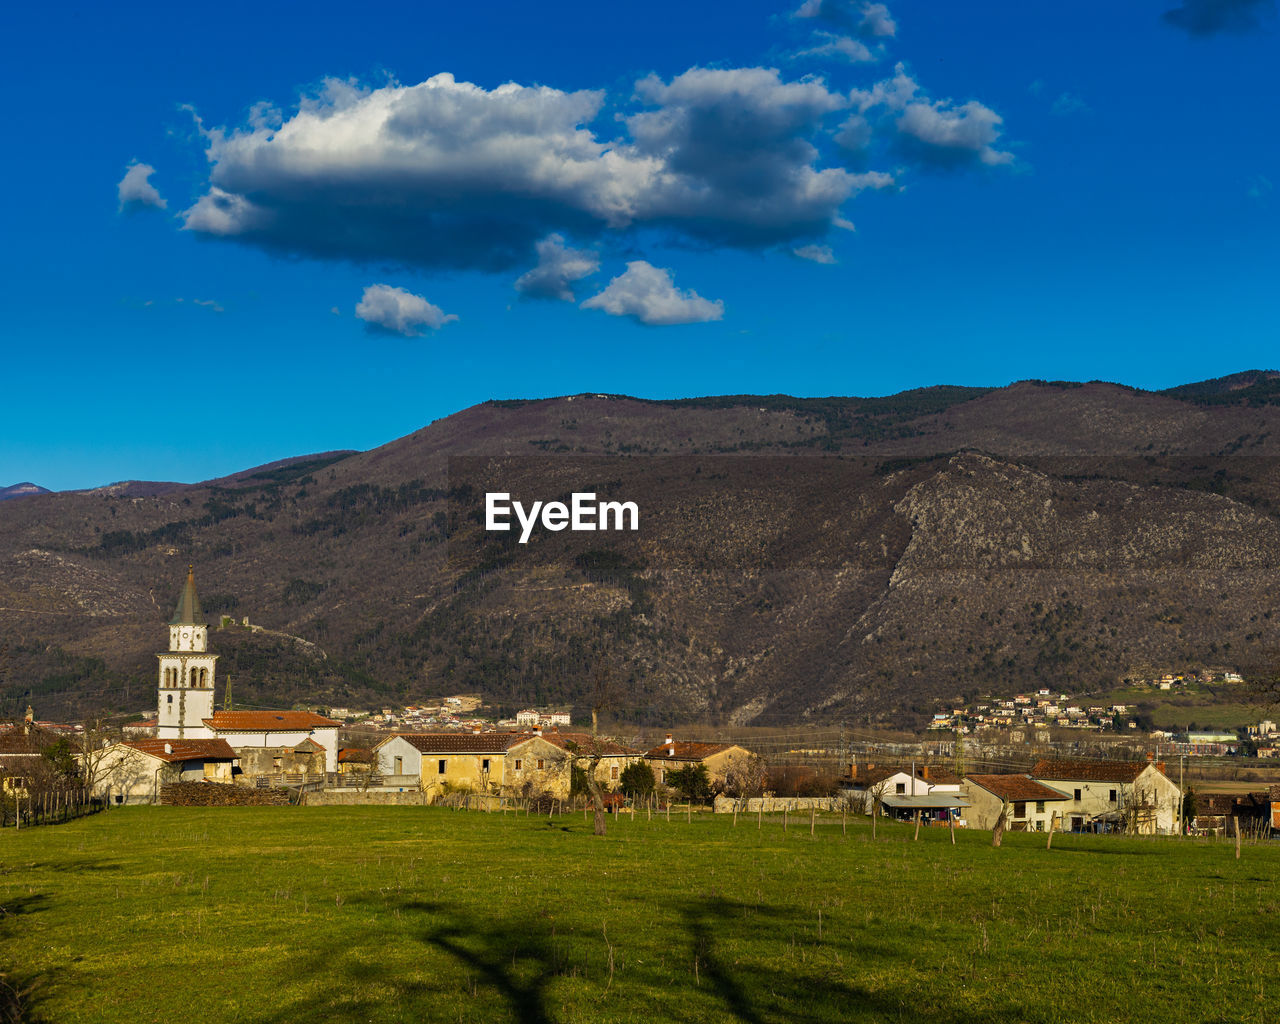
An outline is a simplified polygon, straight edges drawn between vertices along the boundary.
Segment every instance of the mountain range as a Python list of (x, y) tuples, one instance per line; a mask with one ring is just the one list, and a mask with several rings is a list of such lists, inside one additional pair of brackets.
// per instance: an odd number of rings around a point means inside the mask
[[(1126, 678), (1174, 669), (1223, 668), (1268, 675), (1280, 649), (1280, 460), (1280, 372), (1252, 371), (1154, 393), (1109, 383), (1024, 381), (1002, 388), (930, 387), (883, 398), (733, 396), (657, 401), (599, 394), (482, 403), (373, 450), (302, 456), (199, 484), (124, 482), (85, 491), (35, 494), (0, 505), (0, 716), (35, 704), (41, 717), (146, 708), (154, 701), (154, 664), (188, 564), (193, 564), (219, 661), (219, 702), (228, 679), (236, 706), (309, 704), (369, 706), (472, 691), (507, 712), (525, 704), (591, 706), (646, 724), (847, 721), (918, 725), (940, 706), (976, 693), (1010, 693), (1041, 685), (1099, 692)], [(483, 529), (485, 492), (544, 502), (582, 491), (638, 505), (640, 530), (590, 534), (540, 530), (528, 541)]]

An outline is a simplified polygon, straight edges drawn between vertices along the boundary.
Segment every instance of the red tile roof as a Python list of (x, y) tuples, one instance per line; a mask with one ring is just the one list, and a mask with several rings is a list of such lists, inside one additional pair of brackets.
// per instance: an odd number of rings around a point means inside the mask
[(395, 733), (392, 738), (398, 737), (408, 742), (422, 753), (503, 753), (512, 747), (532, 738), (532, 734), (512, 732), (499, 732), (473, 733), (449, 732), (445, 733)]
[(193, 740), (149, 738), (123, 741), (120, 745), (134, 749), (169, 763), (191, 760), (234, 760), (238, 756), (225, 739), (197, 739)]
[(31, 729), (29, 733), (20, 728), (16, 728), (0, 734), (0, 754), (37, 754), (57, 741), (59, 737), (38, 728)]
[(541, 733), (541, 737), (556, 746), (567, 750), (570, 744), (576, 745), (578, 752), (586, 756), (598, 755), (605, 757), (630, 756), (635, 757), (641, 756), (639, 751), (621, 744), (607, 737), (593, 737), (588, 733), (550, 731)]
[(696, 761), (700, 761), (731, 748), (734, 744), (725, 744), (683, 741), (674, 741), (654, 748), (644, 753), (645, 758)]
[(340, 727), (342, 723), (308, 711), (218, 711), (210, 718), (204, 719), (204, 724), (217, 731), (242, 731), (253, 732), (309, 730), (315, 728)]
[(373, 759), (371, 750), (366, 748), (344, 748), (339, 750), (338, 755), (338, 763), (365, 764), (371, 764)]
[(854, 765), (848, 778), (855, 788), (859, 787), (870, 788), (876, 786), (896, 774), (910, 775), (909, 770), (891, 766), (869, 766)]
[(1036, 762), (1030, 774), (1036, 778), (1052, 780), (1132, 783), (1149, 765), (1159, 768), (1150, 762), (1059, 760), (1040, 759)]
[(966, 782), (979, 786), (1003, 800), (1014, 801), (1060, 801), (1069, 799), (1068, 795), (1041, 783), (1026, 774), (1014, 775), (995, 774), (993, 775), (969, 775), (964, 778)]

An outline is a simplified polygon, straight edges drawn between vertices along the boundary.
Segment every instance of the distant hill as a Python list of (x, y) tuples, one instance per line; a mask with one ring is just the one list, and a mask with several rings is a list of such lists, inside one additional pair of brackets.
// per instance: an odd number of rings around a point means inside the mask
[[(655, 724), (695, 718), (736, 723), (818, 721), (919, 723), (938, 706), (975, 692), (1012, 692), (1036, 685), (1100, 690), (1128, 676), (1173, 668), (1272, 666), (1280, 649), (1280, 405), (1259, 398), (1280, 374), (1254, 371), (1158, 394), (1106, 383), (1024, 381), (1000, 389), (932, 387), (883, 398), (736, 396), (657, 402), (603, 394), (488, 403), (467, 409), (372, 451), (304, 456), (196, 485), (129, 483), (92, 491), (46, 494), (0, 508), (0, 715), (34, 702), (41, 715), (147, 706), (154, 698), (154, 660), (188, 563), (194, 562), (205, 612), (266, 627), (215, 630), (220, 680), (232, 677), (235, 699), (249, 705), (314, 701), (353, 705), (477, 690), (502, 708), (566, 702), (582, 711), (604, 679), (614, 712)], [(484, 491), (547, 499), (586, 489), (641, 505), (642, 530), (617, 536), (540, 532), (526, 545), (482, 530)]]
[(24, 482), (6, 487), (0, 488), (0, 501), (38, 494), (53, 493), (48, 489), (29, 482)]

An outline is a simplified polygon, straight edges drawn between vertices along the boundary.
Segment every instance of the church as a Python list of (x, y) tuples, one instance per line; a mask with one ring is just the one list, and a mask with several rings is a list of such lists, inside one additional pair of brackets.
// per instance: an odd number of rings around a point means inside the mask
[(338, 772), (338, 722), (310, 711), (274, 710), (214, 710), (217, 655), (208, 651), (209, 628), (201, 610), (195, 584), (193, 567), (189, 567), (187, 578), (169, 627), (168, 651), (158, 654), (158, 709), (155, 738), (124, 741), (95, 756), (102, 777), (91, 782), (120, 802), (155, 799), (159, 785), (151, 761), (164, 767), (169, 777), (223, 781), (289, 772)]

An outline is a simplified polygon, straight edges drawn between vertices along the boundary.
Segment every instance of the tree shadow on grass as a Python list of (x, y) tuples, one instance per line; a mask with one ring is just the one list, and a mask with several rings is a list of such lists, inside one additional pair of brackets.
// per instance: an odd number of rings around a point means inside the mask
[[(0, 1024), (43, 1024), (43, 1018), (37, 1015), (35, 1008), (38, 1001), (39, 976), (25, 974), (21, 972), (0, 970)], [(8, 898), (0, 907), (0, 935), (7, 935), (10, 930), (20, 926), (18, 919), (46, 908), (48, 897), (38, 892), (28, 895)]]
[[(328, 977), (330, 994), (305, 997), (257, 1019), (262, 1023), (294, 1024), (299, 1018), (363, 1020), (386, 1013), (389, 999), (406, 1020), (459, 1019), (473, 999), (472, 1018), (525, 1024), (556, 1024), (568, 1013), (580, 1018), (584, 1000), (594, 1006), (596, 1019), (626, 1018), (720, 1020), (757, 1024), (819, 1024), (823, 1022), (911, 1020), (916, 1024), (966, 1024), (986, 1019), (925, 1005), (905, 980), (876, 991), (858, 982), (866, 970), (878, 967), (880, 978), (891, 977), (902, 964), (897, 944), (842, 940), (824, 945), (812, 932), (814, 922), (789, 911), (755, 907), (716, 897), (693, 898), (654, 910), (646, 939), (658, 934), (660, 941), (637, 947), (634, 929), (625, 929), (617, 939), (583, 926), (582, 914), (553, 917), (520, 906), (477, 909), (414, 898), (366, 900), (405, 922), (402, 937), (442, 956), (419, 961), (439, 965), (430, 981), (402, 976), (383, 958), (364, 959), (315, 949), (315, 965), (297, 965), (298, 974)], [(562, 1009), (559, 998), (568, 998), (579, 1010)], [(555, 920), (568, 930), (557, 934)]]

